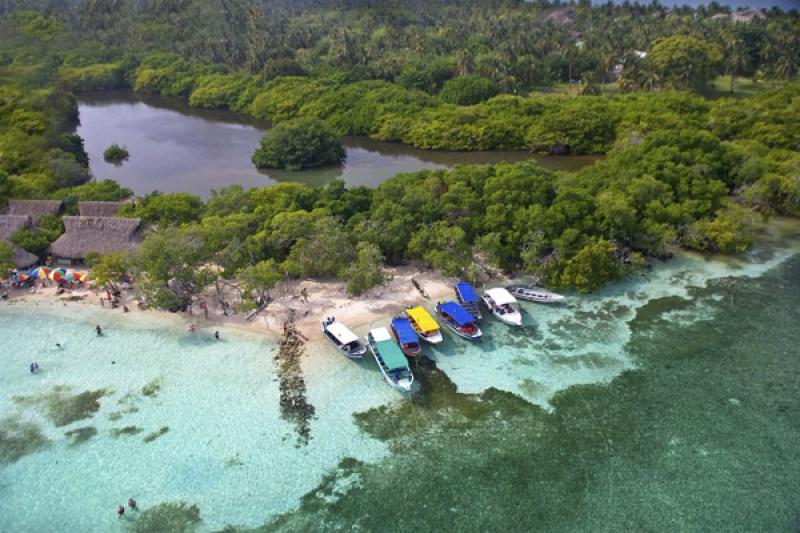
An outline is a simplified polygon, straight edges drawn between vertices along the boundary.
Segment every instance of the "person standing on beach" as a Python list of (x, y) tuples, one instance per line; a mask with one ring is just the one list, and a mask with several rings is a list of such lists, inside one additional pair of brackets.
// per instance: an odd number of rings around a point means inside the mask
[(219, 331), (215, 331), (214, 336), (216, 340), (220, 340), (220, 336)]

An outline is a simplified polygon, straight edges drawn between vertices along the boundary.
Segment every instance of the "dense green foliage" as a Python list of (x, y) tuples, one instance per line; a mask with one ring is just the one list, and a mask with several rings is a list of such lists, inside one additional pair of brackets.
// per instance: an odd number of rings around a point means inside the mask
[(260, 168), (276, 168), (296, 170), (340, 163), (345, 159), (346, 153), (342, 142), (332, 130), (316, 119), (295, 119), (280, 123), (268, 131), (263, 137), (259, 146), (254, 153), (252, 159), (255, 165)]
[(14, 255), (14, 248), (3, 241), (0, 241), (0, 278), (4, 278), (8, 271), (15, 268)]
[(122, 147), (116, 144), (112, 144), (104, 150), (103, 157), (106, 162), (114, 164), (119, 166), (123, 162), (129, 158), (129, 153), (126, 147)]
[[(190, 1), (178, 3), (69, 3), (60, 10), (21, 11), (6, 2), (0, 26), (3, 55), (0, 64), (0, 205), (9, 197), (66, 199), (70, 213), (79, 199), (123, 199), (131, 193), (110, 181), (90, 182), (82, 141), (71, 132), (76, 109), (72, 91), (129, 87), (138, 91), (185, 97), (191, 106), (232, 109), (278, 123), (253, 159), (260, 165), (300, 168), (320, 162), (318, 141), (357, 134), (426, 148), (463, 150), (526, 149), (548, 153), (607, 154), (605, 161), (575, 173), (555, 173), (530, 162), (398, 175), (375, 189), (345, 189), (339, 181), (321, 190), (293, 183), (246, 191), (234, 186), (214, 194), (206, 203), (189, 194), (151, 194), (122, 210), (156, 227), (132, 261), (152, 305), (181, 308), (189, 295), (217, 276), (240, 278), (248, 305), (263, 305), (268, 289), (285, 276), (335, 277), (347, 281), (350, 291), (361, 292), (383, 281), (382, 265), (417, 259), (453, 275), (474, 276), (484, 264), (534, 273), (551, 285), (591, 291), (679, 245), (708, 252), (738, 252), (749, 246), (754, 213), (800, 215), (800, 86), (785, 81), (795, 76), (800, 49), (798, 15), (773, 11), (746, 24), (731, 24), (718, 6), (696, 10), (624, 5), (560, 7), (522, 2), (403, 2), (413, 9), (363, 7), (362, 3), (217, 2)], [(706, 99), (712, 80), (723, 71), (732, 81), (744, 75), (764, 84), (764, 90), (745, 98)], [(572, 94), (545, 94), (530, 90), (579, 80)], [(45, 240), (38, 230), (22, 236), (29, 247), (41, 251)], [(343, 152), (332, 144), (321, 152), (340, 162)], [(768, 90), (765, 80), (781, 81)]]
[(11, 236), (10, 241), (31, 253), (43, 258), (47, 256), (50, 244), (58, 238), (64, 231), (63, 223), (60, 218), (50, 215), (45, 215), (38, 220), (37, 228), (25, 228), (21, 229)]

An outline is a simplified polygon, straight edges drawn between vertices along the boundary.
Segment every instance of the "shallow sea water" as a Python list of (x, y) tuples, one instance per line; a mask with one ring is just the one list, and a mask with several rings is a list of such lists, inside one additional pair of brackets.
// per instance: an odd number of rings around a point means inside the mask
[[(227, 524), (264, 531), (370, 530), (458, 531), (793, 530), (800, 522), (800, 462), (795, 449), (800, 437), (798, 324), (800, 320), (800, 242), (796, 225), (789, 225), (785, 237), (762, 245), (740, 260), (678, 257), (643, 275), (558, 307), (524, 304), (525, 327), (517, 333), (486, 316), (484, 343), (469, 344), (448, 334), (442, 350), (427, 350), (432, 361), (417, 368), (420, 389), (409, 402), (390, 389), (370, 360), (355, 364), (320, 344), (309, 345), (302, 364), (308, 400), (315, 408), (309, 445), (299, 444), (294, 426), (281, 418), (272, 343), (259, 336), (231, 329), (223, 330), (223, 342), (214, 342), (211, 330), (188, 334), (179, 320), (112, 314), (91, 306), (13, 305), (0, 306), (0, 413), (0, 531), (217, 531)], [(157, 506), (169, 501), (197, 505), (202, 523), (178, 529), (167, 522), (179, 511)], [(118, 521), (114, 510), (129, 497), (137, 498), (143, 511)], [(29, 375), (27, 366), (33, 358), (42, 366), (39, 374)], [(93, 327), (101, 320), (107, 335), (97, 339)]]

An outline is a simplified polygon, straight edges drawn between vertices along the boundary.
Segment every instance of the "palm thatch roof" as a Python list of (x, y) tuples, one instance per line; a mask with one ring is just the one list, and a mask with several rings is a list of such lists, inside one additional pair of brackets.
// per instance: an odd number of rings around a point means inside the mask
[(32, 224), (32, 220), (30, 216), (26, 215), (0, 215), (0, 240), (9, 240), (15, 233), (21, 229), (30, 227)]
[(14, 252), (13, 260), (17, 268), (25, 268), (31, 266), (39, 261), (39, 257), (8, 241), (15, 233), (21, 229), (30, 227), (32, 223), (31, 217), (26, 215), (0, 215), (0, 243), (4, 243), (13, 248)]
[(110, 217), (115, 216), (126, 202), (118, 201), (83, 201), (78, 203), (78, 207), (80, 216), (93, 217)]
[(67, 216), (63, 218), (66, 232), (51, 245), (51, 252), (55, 257), (78, 260), (83, 259), (87, 253), (92, 252), (103, 254), (127, 250), (132, 251), (137, 249), (141, 241), (141, 219), (137, 218)]
[(61, 211), (64, 203), (60, 200), (9, 200), (7, 214), (12, 215), (27, 215), (31, 217), (33, 224), (36, 224), (43, 215), (58, 215)]

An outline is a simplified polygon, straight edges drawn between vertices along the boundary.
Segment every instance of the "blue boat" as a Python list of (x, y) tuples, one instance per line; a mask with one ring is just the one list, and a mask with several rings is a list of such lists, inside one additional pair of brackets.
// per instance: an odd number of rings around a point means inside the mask
[(403, 353), (409, 357), (415, 358), (420, 355), (422, 350), (419, 337), (414, 330), (409, 320), (405, 317), (399, 316), (391, 320), (391, 330)]
[(479, 340), (482, 335), (481, 329), (477, 326), (476, 319), (467, 311), (462, 306), (455, 302), (439, 302), (435, 307), (436, 312), (444, 321), (445, 325), (458, 335), (469, 340)]
[(480, 300), (471, 283), (463, 281), (459, 281), (455, 286), (455, 293), (459, 304), (466, 310), (477, 320), (481, 320), (482, 316), (479, 305)]

